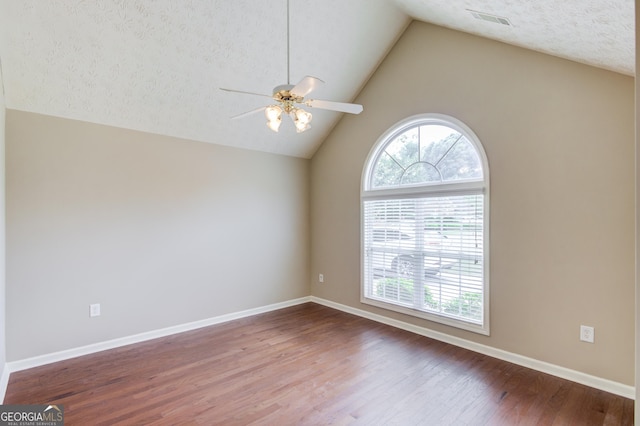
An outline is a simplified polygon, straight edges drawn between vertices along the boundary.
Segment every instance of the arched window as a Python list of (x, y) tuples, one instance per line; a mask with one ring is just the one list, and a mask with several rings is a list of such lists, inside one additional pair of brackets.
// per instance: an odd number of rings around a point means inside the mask
[(398, 123), (381, 136), (369, 155), (363, 174), (361, 198), (363, 219), (362, 236), (362, 302), (489, 335), (488, 229), (489, 223), (489, 170), (485, 153), (477, 137), (466, 125), (452, 117), (438, 114), (424, 114), (411, 117)]

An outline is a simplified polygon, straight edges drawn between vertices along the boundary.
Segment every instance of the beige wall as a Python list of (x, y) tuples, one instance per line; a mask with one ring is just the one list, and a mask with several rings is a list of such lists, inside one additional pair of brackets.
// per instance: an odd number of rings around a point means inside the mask
[[(8, 361), (12, 361), (298, 298), (309, 295), (309, 161), (182, 140), (8, 109), (6, 117), (7, 133), (7, 337)], [(102, 303), (102, 316), (89, 318), (90, 303)]]
[[(324, 273), (324, 284), (312, 280), (312, 295), (384, 315), (522, 355), (629, 385), (634, 385), (634, 117), (633, 78), (419, 22), (412, 23), (356, 100), (365, 106), (362, 115), (345, 117), (312, 159), (311, 170), (312, 253), (311, 276)], [(491, 180), (491, 337), (483, 336), (360, 304), (360, 213), (359, 192), (364, 161), (378, 137), (393, 124), (409, 116), (427, 111), (451, 115), (465, 122), (481, 139), (489, 159)], [(579, 342), (579, 325), (595, 326), (595, 344)]]

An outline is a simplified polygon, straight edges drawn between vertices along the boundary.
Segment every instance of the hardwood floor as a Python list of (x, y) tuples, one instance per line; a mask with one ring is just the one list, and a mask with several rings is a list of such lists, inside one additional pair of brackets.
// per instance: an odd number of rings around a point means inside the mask
[(186, 424), (225, 425), (526, 425), (633, 425), (633, 401), (322, 306), (310, 303), (176, 335), (73, 359), (11, 374), (4, 404), (63, 404), (66, 425), (171, 425)]

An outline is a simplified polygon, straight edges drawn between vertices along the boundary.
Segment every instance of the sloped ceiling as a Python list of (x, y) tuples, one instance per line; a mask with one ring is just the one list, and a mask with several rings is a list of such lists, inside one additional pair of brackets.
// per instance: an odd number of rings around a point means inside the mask
[[(634, 0), (537, 0), (533, 1), (511, 0), (488, 1), (468, 0), (396, 0), (403, 10), (416, 19), (497, 40), (629, 75), (633, 75), (635, 70), (635, 29)], [(510, 26), (492, 23), (476, 19), (469, 11), (477, 11), (508, 19)]]
[[(633, 76), (635, 63), (634, 0), (498, 0), (490, 2), (477, 0), (290, 0), (290, 64), (287, 68), (287, 1), (239, 0), (0, 0), (0, 59), (7, 108), (57, 116), (183, 138), (306, 158), (310, 158), (343, 114), (313, 109), (312, 130), (296, 135), (291, 122), (284, 121), (279, 133), (268, 131), (261, 113), (232, 121), (229, 117), (266, 105), (268, 98), (220, 91), (224, 87), (269, 95), (275, 86), (287, 83), (288, 70), (291, 84), (310, 74), (327, 83), (313, 93), (313, 98), (349, 102), (353, 100), (412, 18), (491, 38)], [(475, 19), (468, 9), (509, 18), (510, 26)]]

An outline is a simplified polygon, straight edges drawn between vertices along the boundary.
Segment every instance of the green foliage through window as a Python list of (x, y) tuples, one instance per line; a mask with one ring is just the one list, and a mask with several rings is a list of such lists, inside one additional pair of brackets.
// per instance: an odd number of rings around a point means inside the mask
[[(386, 278), (378, 280), (375, 284), (374, 295), (383, 299), (402, 303), (411, 306), (416, 304), (416, 296), (422, 297), (421, 303), (423, 307), (429, 310), (448, 314), (458, 317), (480, 320), (482, 316), (482, 295), (478, 293), (465, 292), (460, 296), (450, 300), (441, 303), (434, 297), (430, 288), (419, 281), (406, 278)], [(416, 287), (422, 287), (422, 294), (414, 292)]]

